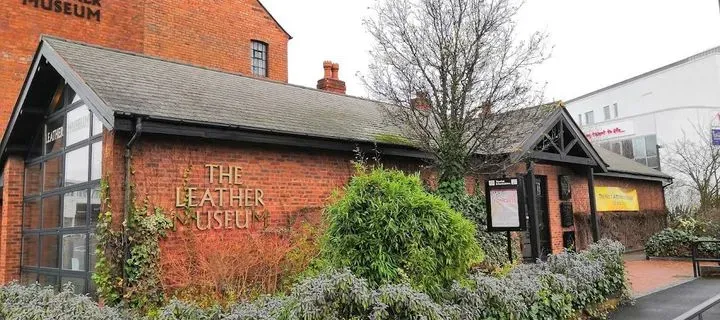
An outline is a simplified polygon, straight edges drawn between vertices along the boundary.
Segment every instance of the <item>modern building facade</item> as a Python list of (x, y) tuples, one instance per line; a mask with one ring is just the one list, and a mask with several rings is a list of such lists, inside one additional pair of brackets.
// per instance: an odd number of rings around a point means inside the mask
[(711, 138), (711, 128), (720, 124), (720, 47), (716, 47), (684, 59), (567, 101), (567, 107), (590, 140), (595, 144), (643, 164), (658, 169), (669, 169), (663, 163), (664, 154), (672, 144), (686, 136), (692, 140)]
[[(80, 290), (93, 291), (91, 276), (95, 263), (95, 226), (99, 212), (111, 211), (113, 223), (120, 227), (130, 203), (142, 201), (172, 217), (182, 216), (188, 207), (197, 219), (175, 219), (176, 229), (161, 243), (162, 251), (184, 250), (183, 231), (198, 235), (222, 233), (225, 241), (239, 240), (249, 232), (272, 232), (300, 214), (318, 216), (333, 190), (346, 184), (354, 171), (352, 164), (356, 149), (379, 150), (386, 165), (421, 174), (431, 183), (435, 174), (427, 165), (430, 156), (401, 142), (383, 142), (382, 136), (402, 133), (401, 129), (387, 124), (379, 102), (342, 95), (342, 82), (337, 78), (338, 65), (325, 63), (325, 76), (318, 84), (319, 90), (140, 54), (60, 39), (44, 37), (37, 48), (0, 147), (2, 174), (2, 209), (0, 215), (0, 282), (16, 280), (56, 285), (70, 281)], [(523, 254), (530, 260), (572, 246), (582, 248), (592, 239), (591, 234), (619, 239), (632, 248), (665, 225), (663, 188), (672, 178), (627, 159), (593, 148), (564, 107), (555, 107), (523, 118), (524, 123), (511, 129), (512, 142), (494, 155), (529, 155), (528, 164), (518, 163), (507, 175), (530, 173), (532, 187), (527, 192), (529, 232), (523, 235)], [(100, 186), (103, 180), (108, 184), (107, 202), (100, 200)], [(624, 223), (630, 219), (642, 221), (644, 228)], [(470, 186), (487, 176), (467, 177)], [(128, 196), (131, 185), (136, 198)]]

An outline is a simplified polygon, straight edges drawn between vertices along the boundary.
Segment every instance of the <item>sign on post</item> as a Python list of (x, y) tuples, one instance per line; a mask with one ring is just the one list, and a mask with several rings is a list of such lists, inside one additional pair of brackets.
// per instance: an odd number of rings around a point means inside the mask
[(487, 221), (488, 227), (488, 231), (522, 231), (526, 229), (525, 218), (525, 211), (523, 185), (518, 178), (508, 178), (504, 179), (491, 179), (486, 182), (486, 203), (488, 216)]
[(711, 130), (712, 144), (716, 146), (720, 145), (720, 128), (712, 128)]

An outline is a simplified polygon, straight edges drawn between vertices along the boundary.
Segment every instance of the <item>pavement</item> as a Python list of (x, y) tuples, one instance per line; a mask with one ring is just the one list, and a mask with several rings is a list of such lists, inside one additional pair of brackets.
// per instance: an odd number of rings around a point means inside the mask
[[(650, 319), (654, 320), (673, 319), (703, 302), (708, 299), (720, 293), (720, 279), (714, 278), (698, 278), (678, 285), (643, 296), (637, 299), (635, 305), (622, 307), (610, 316), (611, 320), (635, 319), (639, 320)], [(703, 314), (703, 320), (716, 319), (720, 319), (720, 305), (717, 305)]]
[(639, 297), (689, 281), (693, 279), (692, 261), (688, 260), (646, 260), (644, 252), (637, 252), (624, 255), (625, 264), (632, 291), (634, 297)]

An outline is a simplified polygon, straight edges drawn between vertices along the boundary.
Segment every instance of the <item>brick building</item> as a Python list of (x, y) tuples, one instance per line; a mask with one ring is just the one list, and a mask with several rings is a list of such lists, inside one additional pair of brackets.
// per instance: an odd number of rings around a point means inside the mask
[(3, 4), (3, 12), (0, 17), (0, 131), (5, 129), (41, 36), (48, 35), (129, 51), (231, 72), (262, 77), (282, 82), (288, 82), (287, 47), (290, 36), (257, 0), (214, 1), (202, 0), (179, 1), (173, 0), (89, 0), (85, 1), (29, 0), (15, 0)]
[[(377, 148), (387, 164), (411, 171), (422, 170), (429, 180), (434, 174), (423, 167), (429, 155), (406, 145), (382, 142), (381, 136), (401, 133), (398, 128), (386, 124), (378, 102), (343, 95), (345, 85), (337, 77), (338, 66), (328, 62), (317, 90), (120, 50), (47, 37), (40, 42), (0, 146), (2, 173), (2, 209), (0, 219), (0, 283), (16, 279), (54, 284), (71, 281), (84, 290), (93, 290), (89, 279), (94, 267), (94, 227), (102, 205), (99, 189), (101, 177), (107, 180), (114, 221), (122, 221), (128, 201), (138, 201), (125, 192), (132, 183), (137, 197), (169, 214), (182, 212), (186, 204), (199, 218), (178, 227), (196, 233), (222, 232), (227, 238), (283, 225), (299, 212), (317, 215), (332, 191), (346, 183), (352, 173), (353, 150)], [(524, 256), (530, 260), (572, 245), (583, 247), (591, 240), (593, 220), (597, 221), (599, 235), (616, 238), (634, 249), (664, 224), (663, 186), (671, 177), (604, 150), (593, 148), (563, 107), (523, 109), (526, 125), (514, 129), (512, 142), (499, 152), (511, 157), (529, 153), (529, 164), (520, 163), (507, 174), (531, 172), (534, 185), (527, 197), (534, 206), (529, 212), (530, 232), (522, 234)], [(595, 206), (591, 198), (602, 199), (600, 188), (613, 190), (630, 199), (631, 207)], [(183, 246), (174, 232), (162, 244), (163, 253)]]

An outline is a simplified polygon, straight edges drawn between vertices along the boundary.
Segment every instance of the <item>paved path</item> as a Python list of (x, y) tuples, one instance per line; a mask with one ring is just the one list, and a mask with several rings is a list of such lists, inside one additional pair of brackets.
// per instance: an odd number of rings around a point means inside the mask
[(682, 260), (678, 261), (668, 260), (646, 260), (644, 252), (625, 254), (624, 259), (629, 281), (631, 284), (633, 296), (641, 296), (663, 289), (694, 279), (693, 278), (692, 264), (690, 260)]
[[(703, 278), (694, 280), (638, 298), (635, 305), (622, 307), (609, 318), (612, 320), (635, 319), (640, 320), (646, 319), (651, 320), (673, 319), (706, 300), (720, 293), (720, 279)], [(720, 319), (720, 306), (717, 306), (707, 311), (703, 316), (705, 320), (714, 319)]]

